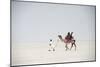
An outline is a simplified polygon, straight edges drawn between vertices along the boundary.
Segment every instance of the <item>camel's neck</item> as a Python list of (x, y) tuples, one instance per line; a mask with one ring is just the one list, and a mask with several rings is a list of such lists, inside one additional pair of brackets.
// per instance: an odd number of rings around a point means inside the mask
[(61, 38), (60, 39), (61, 41), (65, 41)]

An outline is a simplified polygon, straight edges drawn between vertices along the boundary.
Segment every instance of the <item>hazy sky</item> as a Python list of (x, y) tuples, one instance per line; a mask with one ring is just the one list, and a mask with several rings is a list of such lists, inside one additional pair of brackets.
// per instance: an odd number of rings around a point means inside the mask
[(13, 42), (46, 42), (50, 39), (53, 38), (51, 39), (56, 39), (58, 34), (60, 34), (64, 36), (69, 32), (73, 31), (74, 33), (74, 37), (78, 40), (94, 40), (95, 30), (95, 7), (93, 6), (85, 6), (73, 5), (69, 5), (53, 4), (42, 3), (26, 2), (17, 2), (13, 1), (12, 4), (12, 38)]

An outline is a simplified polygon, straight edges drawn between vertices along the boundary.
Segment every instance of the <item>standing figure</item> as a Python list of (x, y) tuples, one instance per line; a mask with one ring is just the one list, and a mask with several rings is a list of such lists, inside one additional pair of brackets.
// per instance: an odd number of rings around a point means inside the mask
[(54, 46), (53, 41), (54, 40), (50, 39), (49, 44), (50, 47), (48, 51), (55, 51), (55, 44)]

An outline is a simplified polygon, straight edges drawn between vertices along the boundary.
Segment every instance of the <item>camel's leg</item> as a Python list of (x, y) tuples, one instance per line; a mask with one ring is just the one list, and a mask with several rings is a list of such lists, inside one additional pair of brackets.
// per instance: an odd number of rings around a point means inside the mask
[(76, 44), (74, 42), (75, 50), (76, 52)]
[(75, 40), (72, 41), (74, 41), (73, 44), (75, 46), (75, 50), (76, 52), (76, 47)]
[(74, 41), (73, 45), (75, 46), (75, 52), (76, 50), (76, 45)]
[(67, 45), (68, 44), (65, 45), (66, 51), (69, 49)]
[(74, 44), (73, 42), (71, 45), (70, 51), (71, 50)]

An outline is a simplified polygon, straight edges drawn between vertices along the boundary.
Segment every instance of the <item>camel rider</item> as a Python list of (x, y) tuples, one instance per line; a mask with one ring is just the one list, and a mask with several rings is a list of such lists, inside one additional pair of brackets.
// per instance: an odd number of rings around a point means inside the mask
[(68, 32), (67, 37), (66, 35), (65, 40), (69, 40), (68, 41), (72, 39), (73, 38), (72, 34), (74, 33), (72, 31), (70, 35), (70, 32)]
[(74, 39), (73, 38), (72, 34), (74, 33), (72, 31), (70, 35), (70, 40)]

